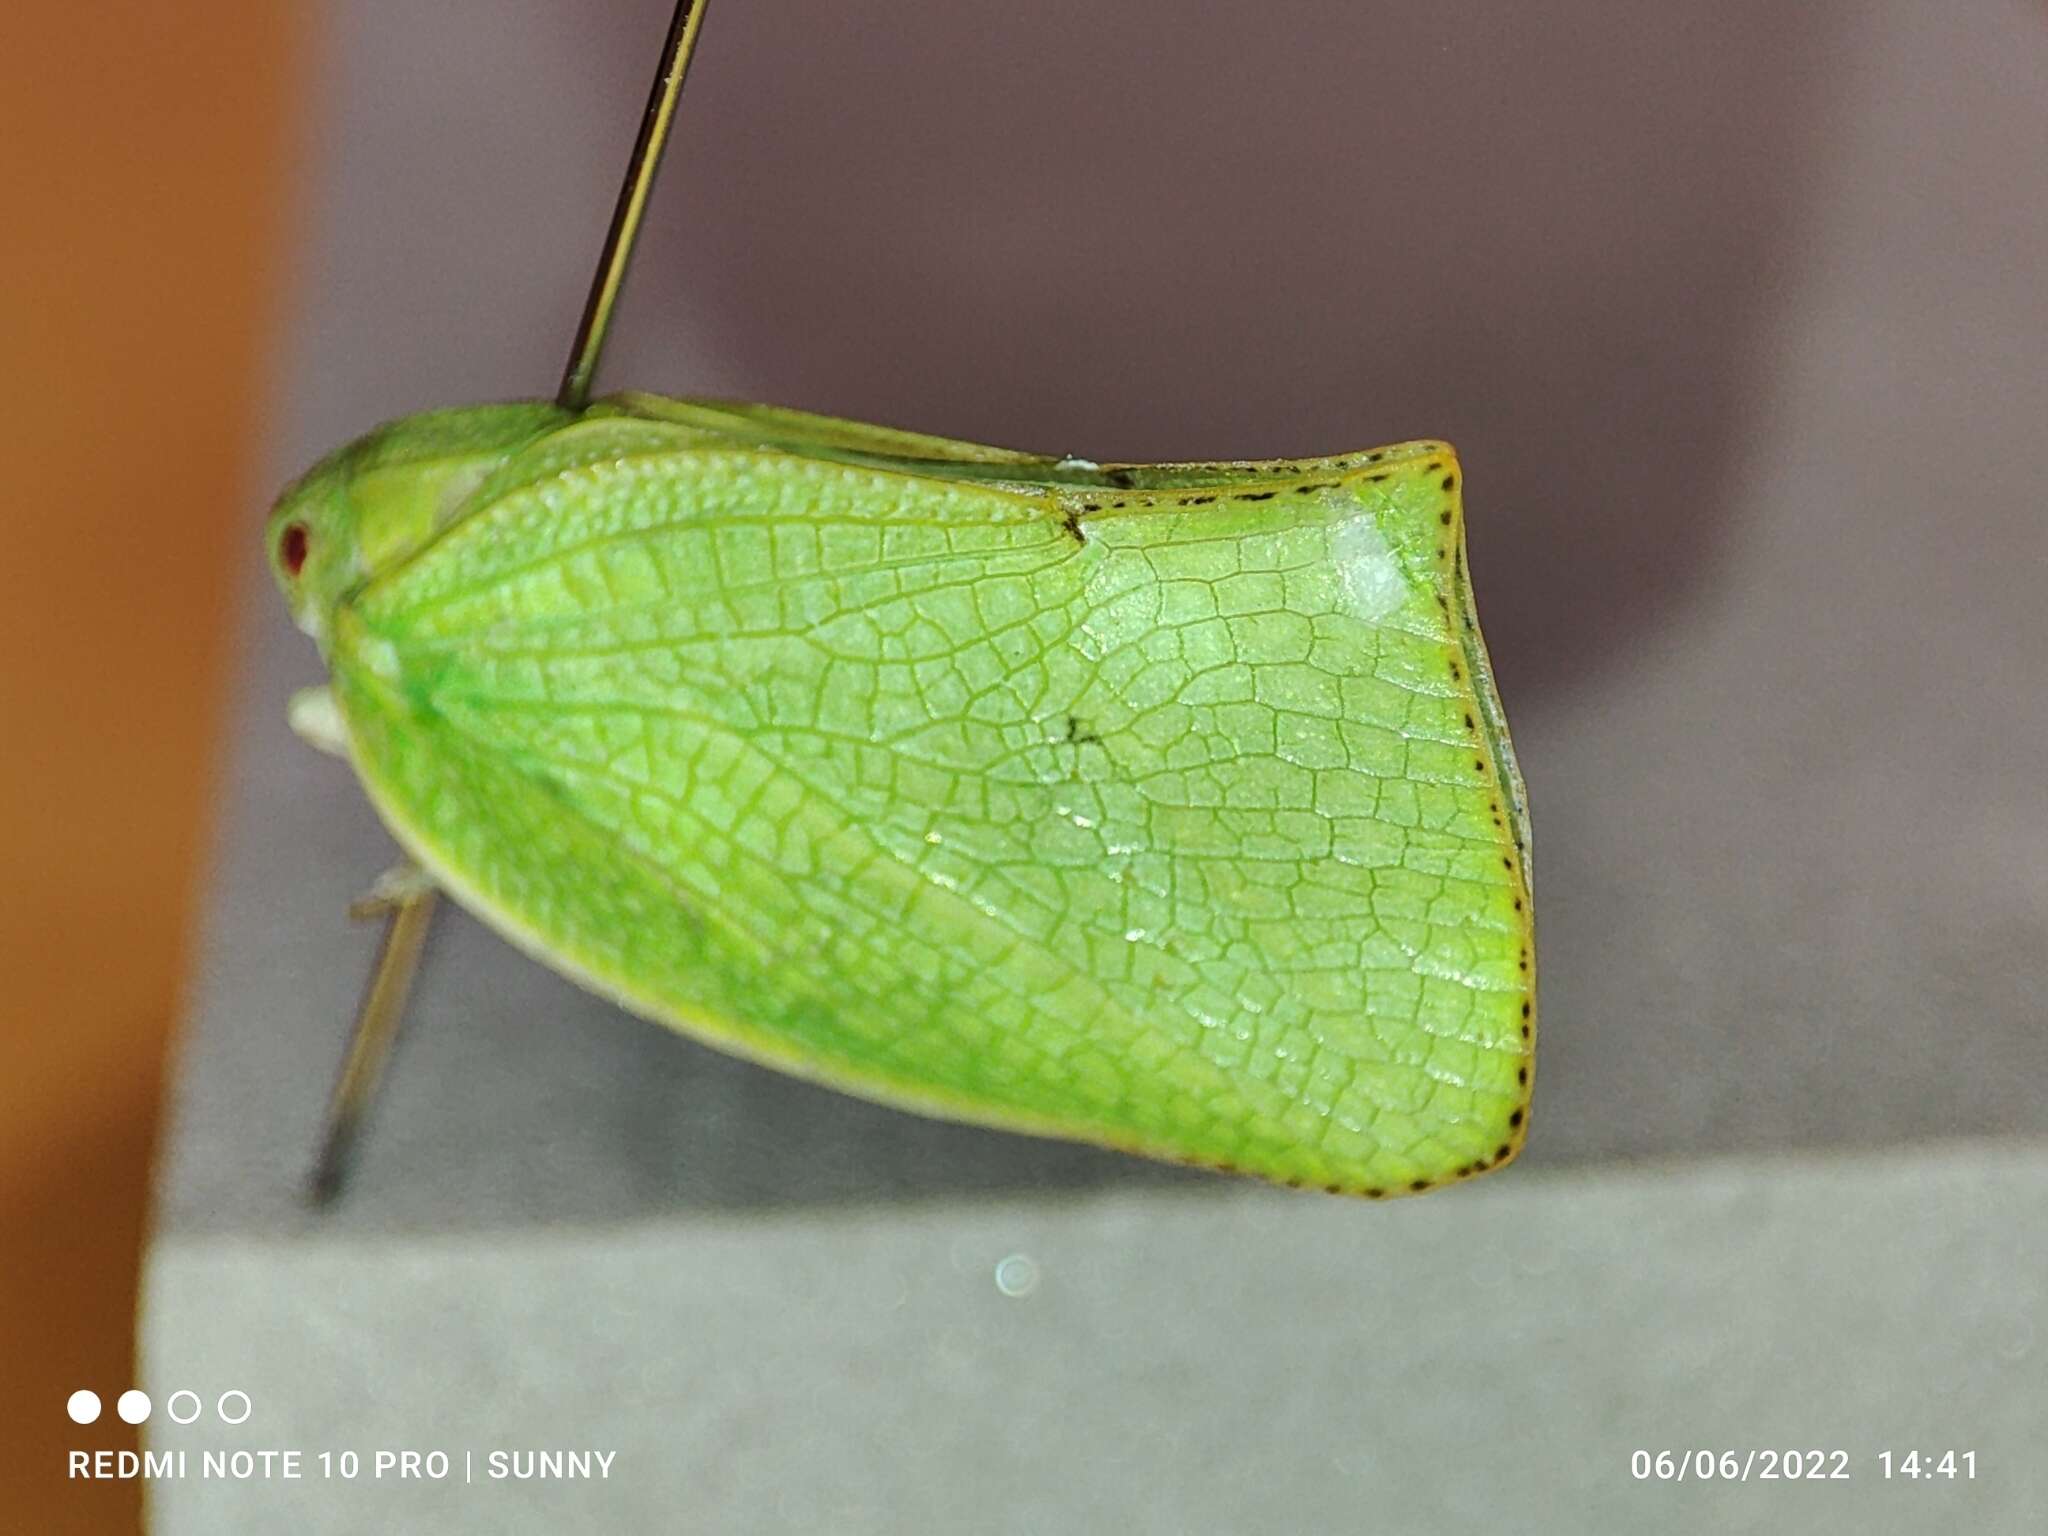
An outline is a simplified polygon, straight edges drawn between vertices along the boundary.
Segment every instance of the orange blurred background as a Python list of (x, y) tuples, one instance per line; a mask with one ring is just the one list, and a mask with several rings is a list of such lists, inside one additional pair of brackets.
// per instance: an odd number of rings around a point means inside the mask
[(7, 870), (0, 920), (8, 1053), (0, 1082), (0, 1171), (10, 1415), (0, 1501), (9, 1529), (60, 1532), (138, 1528), (140, 1482), (67, 1483), (64, 1450), (78, 1439), (62, 1408), (72, 1390), (90, 1386), (107, 1405), (93, 1447), (136, 1446), (111, 1405), (134, 1381), (136, 1287), (168, 1042), (189, 952), (232, 616), (231, 541), (249, 531), (262, 490), (251, 478), (279, 274), (287, 166), (305, 64), (302, 12), (253, 0), (195, 0), (177, 7), (32, 7), (13, 15), (0, 61), (0, 175), (10, 232), (0, 243), (0, 414), (6, 481), (0, 587), (0, 839)]

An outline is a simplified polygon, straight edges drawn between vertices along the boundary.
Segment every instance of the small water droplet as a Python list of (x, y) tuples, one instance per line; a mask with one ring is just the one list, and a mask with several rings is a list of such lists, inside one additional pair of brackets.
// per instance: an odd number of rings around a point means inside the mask
[(2000, 1348), (2000, 1352), (2007, 1361), (2016, 1362), (2024, 1360), (2032, 1351), (2035, 1341), (2035, 1327), (2031, 1320), (2023, 1316), (2014, 1319), (2011, 1335)]
[(1035, 1261), (1027, 1255), (1019, 1253), (1006, 1256), (995, 1265), (994, 1274), (996, 1287), (1003, 1295), (1014, 1298), (1028, 1297), (1037, 1289), (1040, 1277), (1039, 1269)]

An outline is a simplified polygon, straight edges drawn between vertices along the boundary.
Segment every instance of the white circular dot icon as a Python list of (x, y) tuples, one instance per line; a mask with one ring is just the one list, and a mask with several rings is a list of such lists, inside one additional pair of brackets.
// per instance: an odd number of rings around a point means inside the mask
[(80, 1389), (71, 1394), (67, 1402), (67, 1413), (71, 1420), (80, 1425), (91, 1424), (100, 1417), (102, 1402), (96, 1393), (88, 1389)]
[(132, 1425), (140, 1425), (148, 1419), (152, 1410), (151, 1398), (140, 1389), (129, 1389), (121, 1394), (116, 1405), (118, 1415), (125, 1422)]
[[(189, 1390), (181, 1389), (172, 1393), (166, 1403), (166, 1412), (175, 1424), (184, 1425), (193, 1423), (203, 1411), (203, 1406), (197, 1395)], [(189, 1411), (181, 1412), (180, 1399), (189, 1401)]]

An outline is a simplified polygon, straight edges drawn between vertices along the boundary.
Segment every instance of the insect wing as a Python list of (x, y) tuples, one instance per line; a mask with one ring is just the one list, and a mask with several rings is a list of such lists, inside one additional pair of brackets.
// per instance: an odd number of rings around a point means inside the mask
[(1525, 1131), (1533, 1002), (1526, 860), (1513, 777), (1464, 587), (1455, 461), (1437, 444), (1348, 471), (1173, 475), (1155, 490), (987, 482), (880, 466), (844, 434), (814, 453), (741, 446), (708, 419), (649, 419), (571, 427), (504, 468), (444, 537), (364, 590), (338, 627), (336, 687), (366, 784), (395, 831), (456, 896), (525, 947), (626, 1005), (746, 1056), (919, 1110), (1362, 1193), (1418, 1189), (1505, 1161)]

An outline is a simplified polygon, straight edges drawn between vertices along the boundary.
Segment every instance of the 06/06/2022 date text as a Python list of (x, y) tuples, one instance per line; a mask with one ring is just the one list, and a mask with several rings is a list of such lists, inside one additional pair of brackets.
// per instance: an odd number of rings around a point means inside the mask
[[(1753, 1448), (1745, 1451), (1698, 1448), (1690, 1450), (1636, 1450), (1630, 1454), (1630, 1474), (1636, 1481), (1687, 1482), (1850, 1481), (1857, 1475), (1858, 1463), (1846, 1449)], [(1861, 1461), (1863, 1470), (1875, 1469), (1885, 1481), (1974, 1481), (1977, 1475), (1977, 1453), (1973, 1450), (1883, 1451)]]

